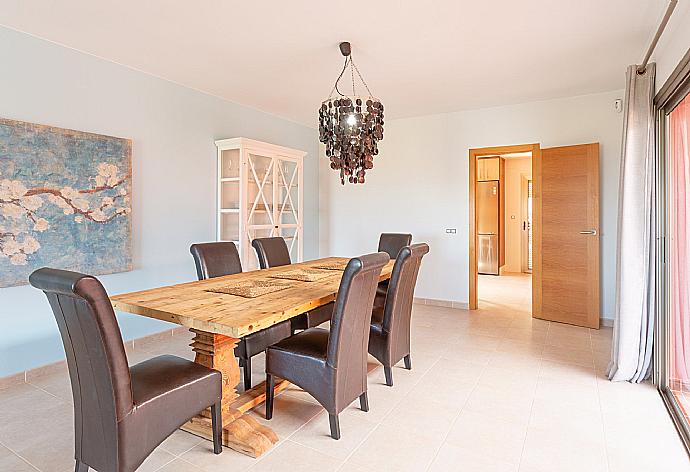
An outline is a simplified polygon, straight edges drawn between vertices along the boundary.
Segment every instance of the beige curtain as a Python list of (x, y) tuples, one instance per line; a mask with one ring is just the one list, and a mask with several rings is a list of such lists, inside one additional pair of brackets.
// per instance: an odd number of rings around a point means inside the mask
[(628, 66), (627, 73), (619, 196), (617, 262), (616, 307), (612, 349), (612, 358), (609, 368), (609, 378), (614, 381), (640, 382), (650, 374), (653, 339), (655, 296), (655, 174), (654, 158), (655, 146), (655, 133), (653, 100), (655, 88), (655, 64), (650, 63), (643, 74), (637, 74), (637, 65)]

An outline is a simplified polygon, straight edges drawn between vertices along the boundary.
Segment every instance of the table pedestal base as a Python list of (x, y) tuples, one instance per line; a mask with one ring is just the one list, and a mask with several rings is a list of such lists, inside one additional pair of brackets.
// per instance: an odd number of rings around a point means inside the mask
[[(234, 355), (234, 349), (239, 339), (192, 329), (195, 336), (191, 346), (196, 355), (195, 362), (220, 371), (223, 375), (221, 408), (223, 417), (223, 444), (237, 451), (255, 458), (260, 456), (274, 446), (278, 441), (277, 435), (268, 427), (261, 424), (245, 413), (265, 402), (265, 381), (249, 390), (240, 394), (236, 388), (240, 380), (239, 366)], [(198, 415), (182, 426), (181, 429), (212, 441), (212, 430), (209, 409)], [(278, 393), (289, 386), (289, 382), (277, 379), (274, 391)]]

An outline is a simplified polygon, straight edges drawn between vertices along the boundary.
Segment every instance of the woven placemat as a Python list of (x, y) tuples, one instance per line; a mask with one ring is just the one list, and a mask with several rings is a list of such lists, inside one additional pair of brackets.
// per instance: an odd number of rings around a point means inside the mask
[(268, 277), (281, 279), (285, 279), (309, 282), (317, 281), (332, 275), (332, 272), (314, 270), (312, 269), (294, 269), (296, 270), (285, 271), (285, 272), (268, 275)]
[(318, 269), (333, 270), (344, 271), (348, 263), (349, 262), (333, 261), (333, 262), (318, 264), (311, 267)]
[(247, 298), (253, 298), (283, 290), (291, 286), (291, 284), (278, 282), (279, 281), (253, 280), (251, 281), (240, 281), (224, 286), (212, 289), (206, 289), (207, 292), (219, 293), (239, 296)]

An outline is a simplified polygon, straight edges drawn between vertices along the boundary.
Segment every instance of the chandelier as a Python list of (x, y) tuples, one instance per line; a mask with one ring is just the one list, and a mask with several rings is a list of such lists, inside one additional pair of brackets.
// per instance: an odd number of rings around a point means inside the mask
[[(343, 68), (326, 100), (322, 102), (319, 112), (319, 141), (325, 145), (325, 154), (330, 160), (330, 168), (339, 171), (341, 184), (348, 182), (353, 184), (364, 183), (366, 171), (373, 168), (373, 157), (378, 154), (378, 141), (383, 140), (384, 107), (380, 100), (374, 97), (352, 59), (350, 42), (341, 42), (339, 48), (345, 59)], [(352, 84), (352, 95), (346, 95), (339, 90), (339, 83), (349, 67)], [(357, 95), (355, 87), (355, 75), (366, 89), (367, 96)]]

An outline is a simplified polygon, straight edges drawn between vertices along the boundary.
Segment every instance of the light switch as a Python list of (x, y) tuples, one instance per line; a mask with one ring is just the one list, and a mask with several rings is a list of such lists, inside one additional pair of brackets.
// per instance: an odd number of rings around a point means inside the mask
[(456, 228), (448, 228), (444, 231), (448, 234), (456, 234), (457, 231)]

